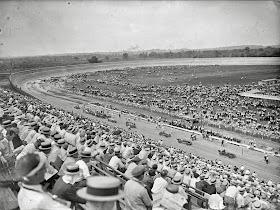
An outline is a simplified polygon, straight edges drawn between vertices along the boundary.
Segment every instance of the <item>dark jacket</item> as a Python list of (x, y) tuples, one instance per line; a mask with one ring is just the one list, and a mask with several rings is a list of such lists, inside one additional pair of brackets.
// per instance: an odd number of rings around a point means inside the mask
[(62, 179), (62, 177), (60, 177), (56, 182), (53, 188), (53, 189), (52, 193), (62, 199), (70, 201), (73, 204), (70, 206), (74, 206), (75, 203), (80, 203), (85, 204), (86, 202), (87, 201), (77, 196), (76, 193), (77, 189), (72, 185), (70, 184), (66, 184)]
[(15, 149), (21, 146), (22, 144), (23, 146), (23, 143), (21, 139), (19, 137), (17, 133), (14, 138), (13, 137), (12, 141), (14, 148)]
[[(207, 184), (207, 182), (203, 180), (198, 181), (200, 182), (196, 182), (196, 188), (201, 191), (206, 192)], [(202, 193), (198, 192), (196, 193), (200, 194)]]
[(207, 192), (210, 196), (211, 195), (216, 193), (216, 189), (215, 184), (211, 184), (207, 183), (206, 190), (206, 194)]

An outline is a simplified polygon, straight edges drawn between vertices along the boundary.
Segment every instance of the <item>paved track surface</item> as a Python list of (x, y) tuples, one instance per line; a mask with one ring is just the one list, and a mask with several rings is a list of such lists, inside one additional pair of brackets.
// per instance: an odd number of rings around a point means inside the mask
[[(179, 145), (175, 138), (183, 138), (190, 139), (190, 133), (173, 129), (172, 132), (172, 137), (169, 138), (161, 137), (157, 134), (161, 131), (155, 128), (155, 124), (142, 121), (136, 121), (137, 128), (135, 132), (141, 133), (152, 139), (162, 139), (164, 143), (171, 146), (180, 148), (187, 152), (191, 152), (209, 159), (220, 159), (223, 163), (235, 165), (239, 166), (243, 165), (256, 172), (258, 176), (266, 180), (271, 179), (278, 182), (280, 181), (280, 159), (276, 157), (270, 157), (270, 162), (267, 166), (263, 159), (263, 154), (255, 151), (242, 149), (239, 147), (231, 145), (226, 146), (227, 150), (236, 154), (237, 158), (233, 159), (229, 159), (218, 155), (218, 149), (222, 149), (219, 142), (210, 142), (200, 138), (194, 142), (192, 146), (188, 146), (180, 144)], [(61, 108), (83, 114), (88, 117), (95, 118), (92, 116), (81, 112), (83, 111), (74, 109), (73, 106), (77, 104), (86, 103), (94, 100), (90, 98), (83, 97), (70, 94), (69, 95), (65, 94), (62, 95), (57, 92), (47, 92), (39, 88), (39, 85), (34, 82), (30, 82), (38, 79), (55, 75), (60, 75), (71, 72), (72, 73), (82, 71), (92, 71), (103, 70), (112, 68), (112, 64), (91, 66), (86, 65), (81, 67), (77, 66), (71, 67), (62, 67), (57, 71), (53, 68), (48, 70), (48, 74), (37, 73), (33, 73), (33, 75), (25, 75), (20, 77), (17, 81), (18, 81), (17, 85), (30, 94), (41, 100)], [(120, 118), (116, 117), (117, 125), (123, 128), (126, 128), (125, 123), (125, 117)], [(128, 66), (135, 66), (127, 63), (123, 64), (117, 63), (119, 69)], [(107, 120), (97, 118), (101, 121), (109, 123)], [(142, 66), (149, 65), (141, 63)], [(170, 132), (167, 127), (165, 131)], [(113, 122), (109, 124), (115, 125)], [(140, 65), (138, 62), (136, 65)], [(170, 65), (169, 63), (164, 65)]]

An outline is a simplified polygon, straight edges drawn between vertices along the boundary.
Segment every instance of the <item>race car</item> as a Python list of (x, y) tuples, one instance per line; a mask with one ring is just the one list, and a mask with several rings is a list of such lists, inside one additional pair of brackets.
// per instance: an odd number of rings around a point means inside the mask
[(185, 144), (190, 146), (191, 144), (192, 146), (192, 142), (188, 140), (184, 139), (177, 138), (178, 143), (180, 143)]
[(117, 123), (118, 122), (114, 119), (112, 118), (109, 118), (108, 121), (113, 123)]
[(225, 150), (218, 150), (219, 154), (220, 155), (225, 156), (231, 159), (236, 158), (236, 155), (232, 153), (228, 152)]
[(132, 122), (128, 121), (126, 121), (126, 126), (129, 126), (131, 128), (136, 128), (136, 124)]
[(163, 131), (162, 131), (158, 134), (161, 136), (167, 137), (171, 137), (171, 134), (169, 134)]

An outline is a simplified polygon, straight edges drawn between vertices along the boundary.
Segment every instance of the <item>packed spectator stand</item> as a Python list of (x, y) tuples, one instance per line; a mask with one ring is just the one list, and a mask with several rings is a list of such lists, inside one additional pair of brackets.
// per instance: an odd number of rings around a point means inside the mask
[(17, 197), (18, 203), (12, 208), (19, 209), (114, 209), (152, 209), (156, 210), (201, 208), (214, 210), (225, 209), (279, 209), (280, 183), (275, 183), (271, 180), (265, 181), (258, 178), (257, 174), (244, 166), (240, 168), (230, 165), (226, 165), (219, 161), (208, 160), (191, 153), (187, 154), (179, 149), (165, 146), (151, 139), (146, 139), (143, 135), (128, 131), (67, 111), (57, 108), (33, 98), (19, 94), (9, 90), (0, 89), (1, 100), (0, 105), (1, 130), (0, 137), (0, 164), (1, 174), (6, 174), (6, 180), (1, 180), (0, 191), (0, 209), (6, 209), (7, 203), (4, 196), (8, 190), (13, 192)]

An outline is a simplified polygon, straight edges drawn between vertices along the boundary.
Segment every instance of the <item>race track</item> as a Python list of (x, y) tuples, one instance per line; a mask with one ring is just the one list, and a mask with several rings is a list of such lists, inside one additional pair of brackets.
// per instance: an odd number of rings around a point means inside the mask
[[(147, 137), (153, 139), (162, 139), (165, 144), (183, 149), (187, 152), (191, 152), (209, 159), (220, 159), (223, 163), (235, 165), (239, 166), (243, 165), (256, 172), (258, 176), (266, 180), (271, 179), (278, 182), (280, 181), (280, 172), (279, 167), (280, 163), (280, 159), (276, 157), (270, 157), (270, 163), (267, 165), (263, 160), (263, 154), (255, 151), (242, 149), (239, 147), (227, 144), (226, 149), (238, 156), (234, 159), (230, 159), (219, 156), (217, 150), (222, 149), (219, 142), (210, 142), (200, 138), (194, 142), (192, 146), (188, 146), (177, 143), (176, 138), (183, 138), (190, 139), (190, 133), (179, 130), (172, 129), (172, 137), (168, 138), (158, 136), (160, 130), (156, 130), (155, 125), (144, 121), (136, 121), (137, 128), (135, 131), (143, 134)], [(115, 68), (120, 68), (138, 66), (159, 65), (158, 61), (153, 63), (135, 61), (137, 62), (130, 62), (110, 63), (93, 65), (73, 66), (69, 67), (49, 68), (45, 71), (40, 70), (36, 71), (33, 70), (27, 74), (14, 75), (13, 82), (24, 91), (43, 101), (65, 109), (80, 113), (93, 118), (93, 116), (82, 113), (83, 112), (72, 107), (76, 104), (86, 103), (92, 101), (94, 99), (80, 96), (74, 96), (71, 94), (66, 94), (62, 95), (55, 91), (47, 92), (39, 87), (37, 83), (32, 81), (52, 76), (56, 76), (70, 73), (105, 70)], [(122, 118), (115, 117), (118, 122), (117, 126), (127, 129), (125, 125), (126, 117), (120, 117)], [(160, 65), (175, 65), (174, 61), (167, 60), (166, 62), (160, 61)], [(97, 118), (102, 121), (109, 123), (107, 120)], [(170, 132), (167, 127), (165, 131)], [(113, 122), (112, 125), (116, 125)]]

